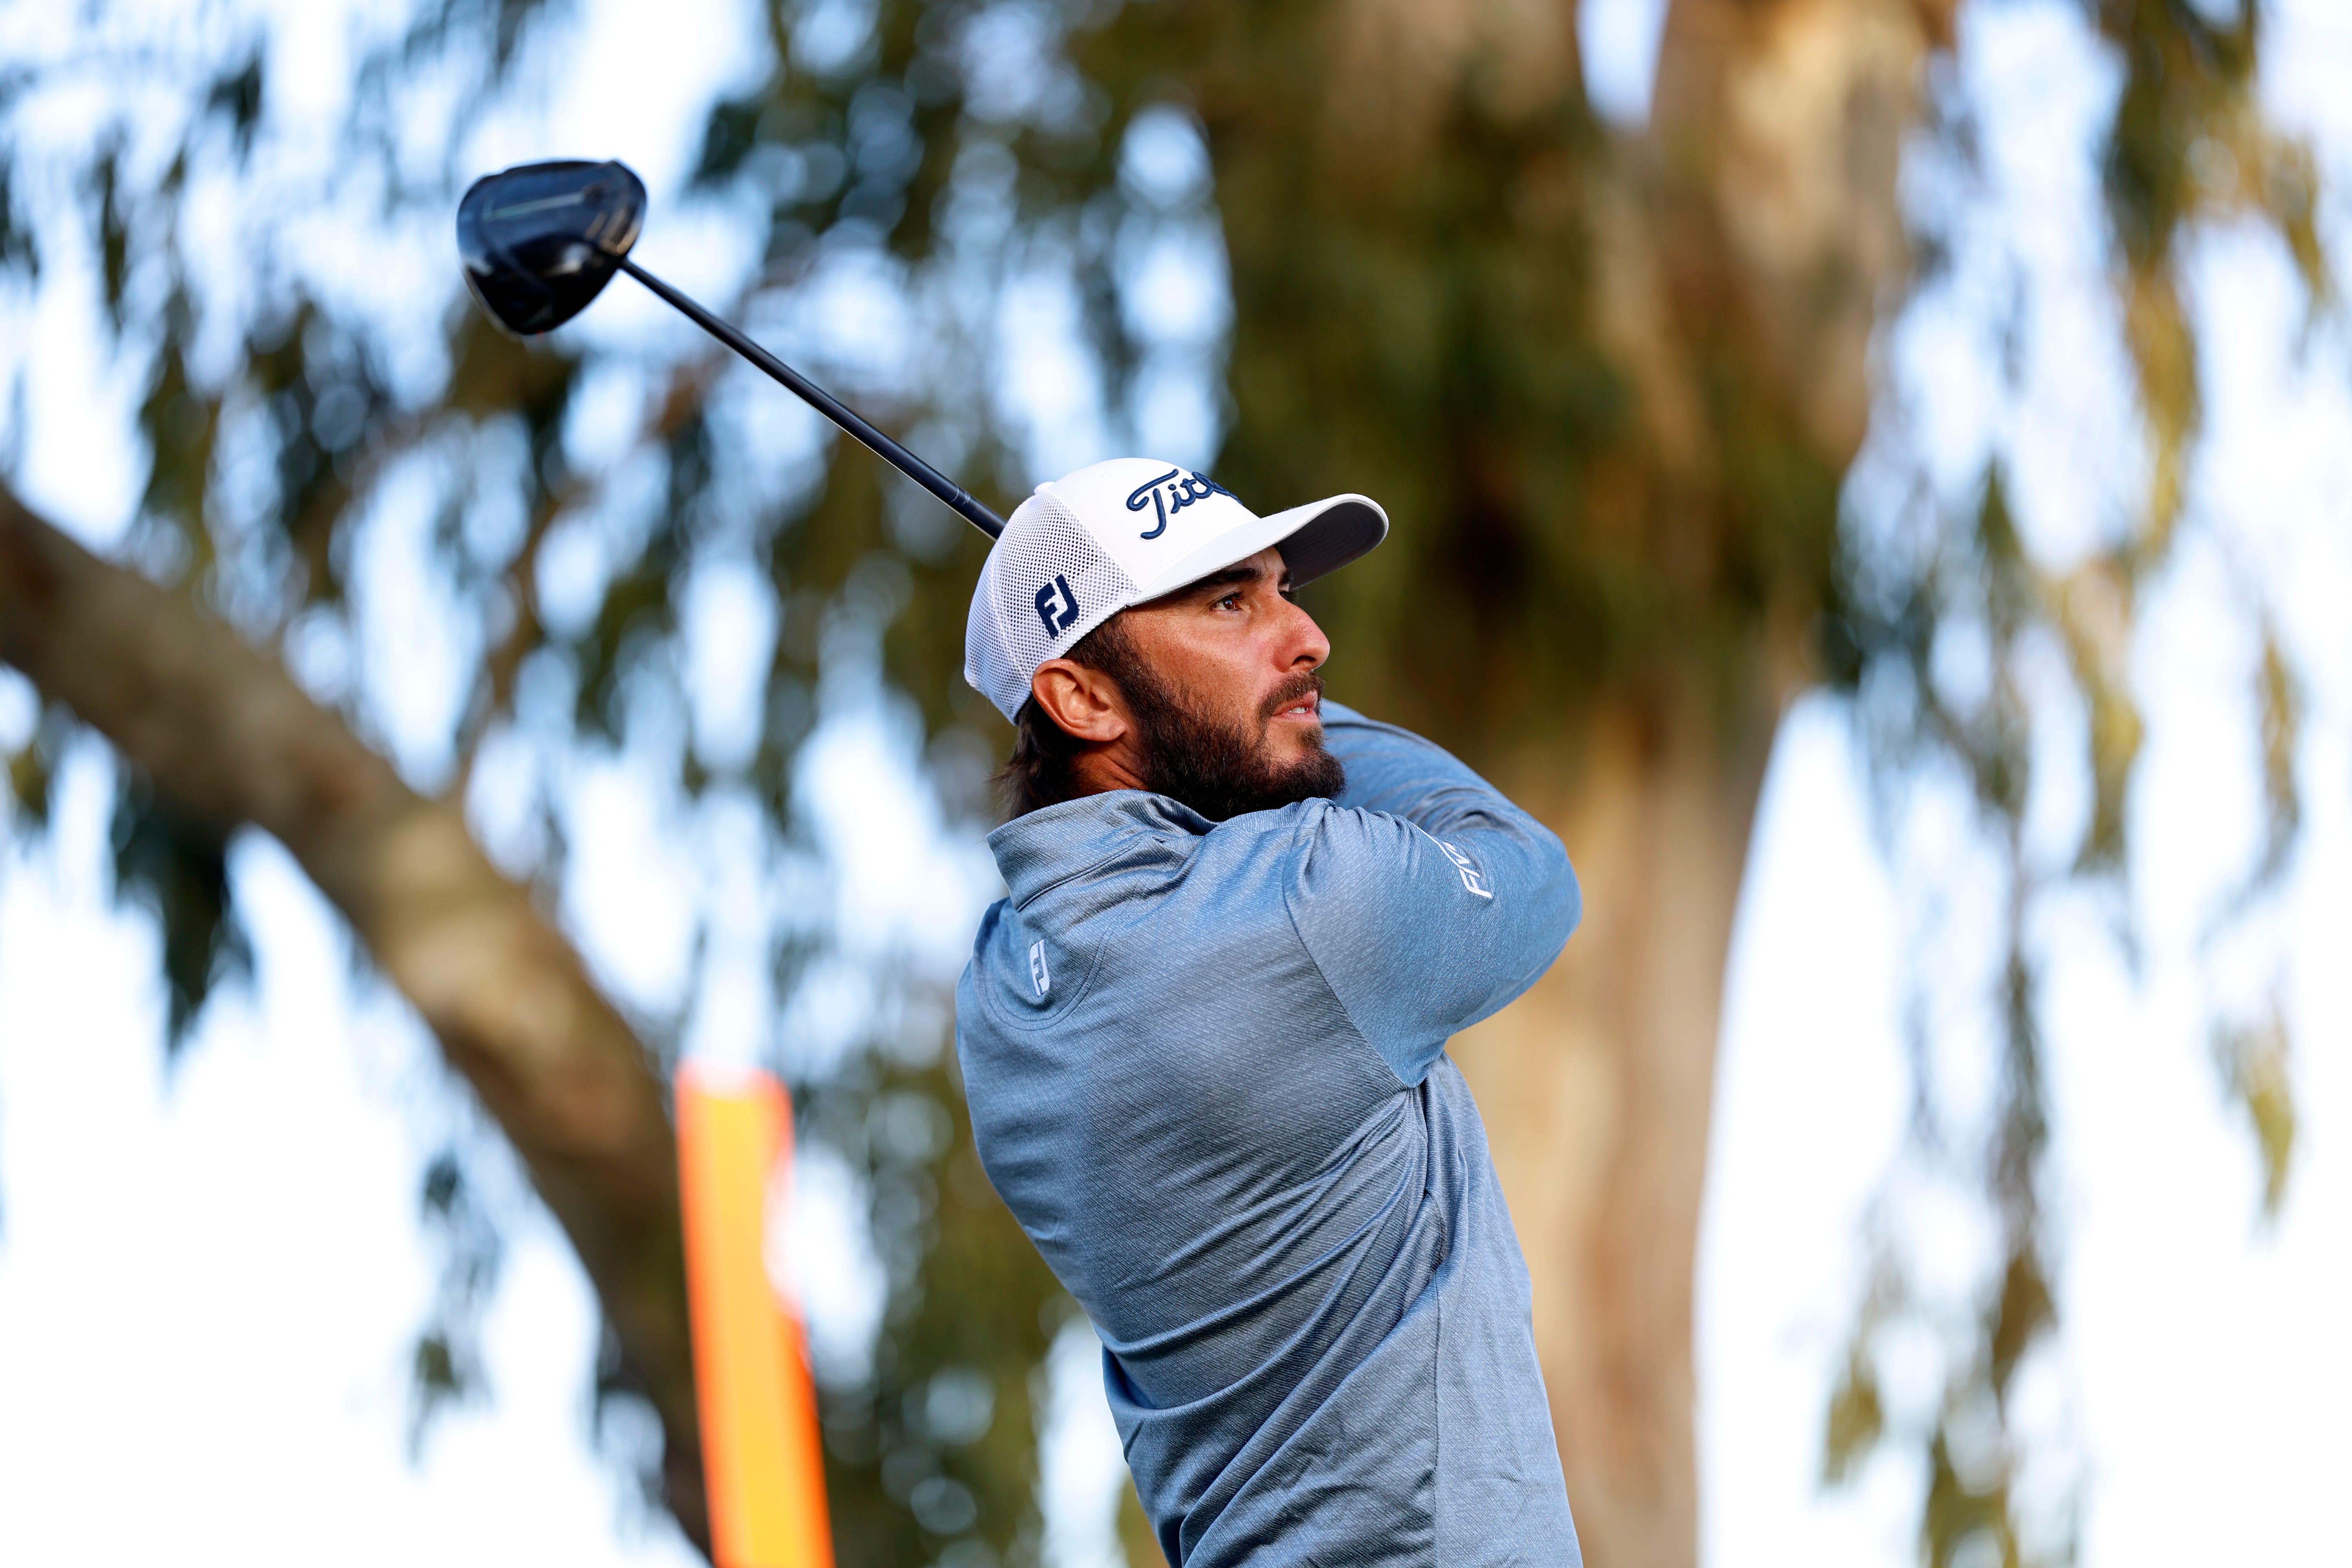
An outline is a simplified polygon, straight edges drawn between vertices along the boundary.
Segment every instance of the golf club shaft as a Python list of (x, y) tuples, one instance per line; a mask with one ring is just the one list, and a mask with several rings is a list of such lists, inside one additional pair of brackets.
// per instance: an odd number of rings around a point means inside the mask
[(983, 504), (725, 321), (625, 257), (618, 267), (825, 416), (833, 423), (922, 487), (992, 539), (1002, 534), (1005, 523)]

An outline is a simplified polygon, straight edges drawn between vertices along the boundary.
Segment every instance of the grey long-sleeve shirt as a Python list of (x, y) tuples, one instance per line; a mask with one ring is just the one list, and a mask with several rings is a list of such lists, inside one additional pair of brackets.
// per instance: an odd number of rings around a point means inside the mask
[(1129, 790), (1032, 812), (990, 836), (1010, 896), (987, 910), (958, 994), (958, 1041), (979, 1151), (992, 1181), (1104, 1341), (1106, 1390), (1139, 1493), (1169, 1560), (1186, 1568), (1301, 1564), (1578, 1564), (1580, 1561), (1532, 1339), (1528, 1278), (1467, 1085), (1443, 1048), (1450, 1036), (1510, 1002), (1554, 962), (1580, 910), (1576, 880), (1559, 840), (1451, 756), (1410, 734), (1326, 702), (1327, 742), (1349, 770), (1343, 795), (1213, 824), (1168, 797)]

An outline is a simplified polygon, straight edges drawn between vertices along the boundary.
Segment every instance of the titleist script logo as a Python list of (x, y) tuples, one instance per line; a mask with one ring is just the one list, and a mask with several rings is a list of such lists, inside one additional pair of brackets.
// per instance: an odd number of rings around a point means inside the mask
[(1052, 580), (1037, 591), (1034, 602), (1048, 637), (1052, 638), (1076, 623), (1079, 613), (1078, 605), (1065, 575), (1057, 574)]
[(1233, 494), (1197, 471), (1188, 474), (1173, 468), (1168, 472), (1135, 489), (1126, 501), (1128, 510), (1140, 512), (1148, 503), (1155, 509), (1156, 525), (1138, 537), (1147, 541), (1155, 539), (1164, 532), (1171, 514), (1216, 494), (1237, 500)]

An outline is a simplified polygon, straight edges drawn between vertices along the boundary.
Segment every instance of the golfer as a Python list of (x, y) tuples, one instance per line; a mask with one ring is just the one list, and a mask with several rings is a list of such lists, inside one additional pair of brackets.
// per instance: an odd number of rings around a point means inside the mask
[(1013, 514), (983, 568), (970, 616), (966, 675), (1019, 729), (1004, 779), (1012, 816), (989, 840), (1010, 894), (987, 910), (958, 992), (958, 1042), (979, 1152), (991, 1180), (1102, 1339), (1107, 1394), (1140, 1498), (1169, 1562), (1182, 1568), (1580, 1563), (1532, 1336), (1528, 1278), (1466, 1082), (1444, 1051), (1449, 1037), (1508, 1004), (1552, 964), (1579, 917), (1580, 892), (1559, 841), (1454, 758), (1416, 737), (1323, 700), (1319, 670), (1331, 648), (1292, 590), (1367, 552), (1386, 535), (1386, 515), (1354, 495), (1260, 518), (1204, 476), (1168, 463), (1120, 458), (1041, 486)]

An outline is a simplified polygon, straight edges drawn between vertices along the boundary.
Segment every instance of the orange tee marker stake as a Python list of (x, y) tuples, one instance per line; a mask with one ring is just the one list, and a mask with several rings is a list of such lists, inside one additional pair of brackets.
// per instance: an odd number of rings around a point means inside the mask
[(830, 1568), (833, 1563), (814, 1402), (798, 1322), (781, 1301), (766, 1270), (764, 1247), (772, 1177), (791, 1151), (788, 1097), (775, 1079), (761, 1070), (705, 1068), (689, 1062), (677, 1075), (677, 1104), (694, 1360), (714, 1552), (719, 1568)]

